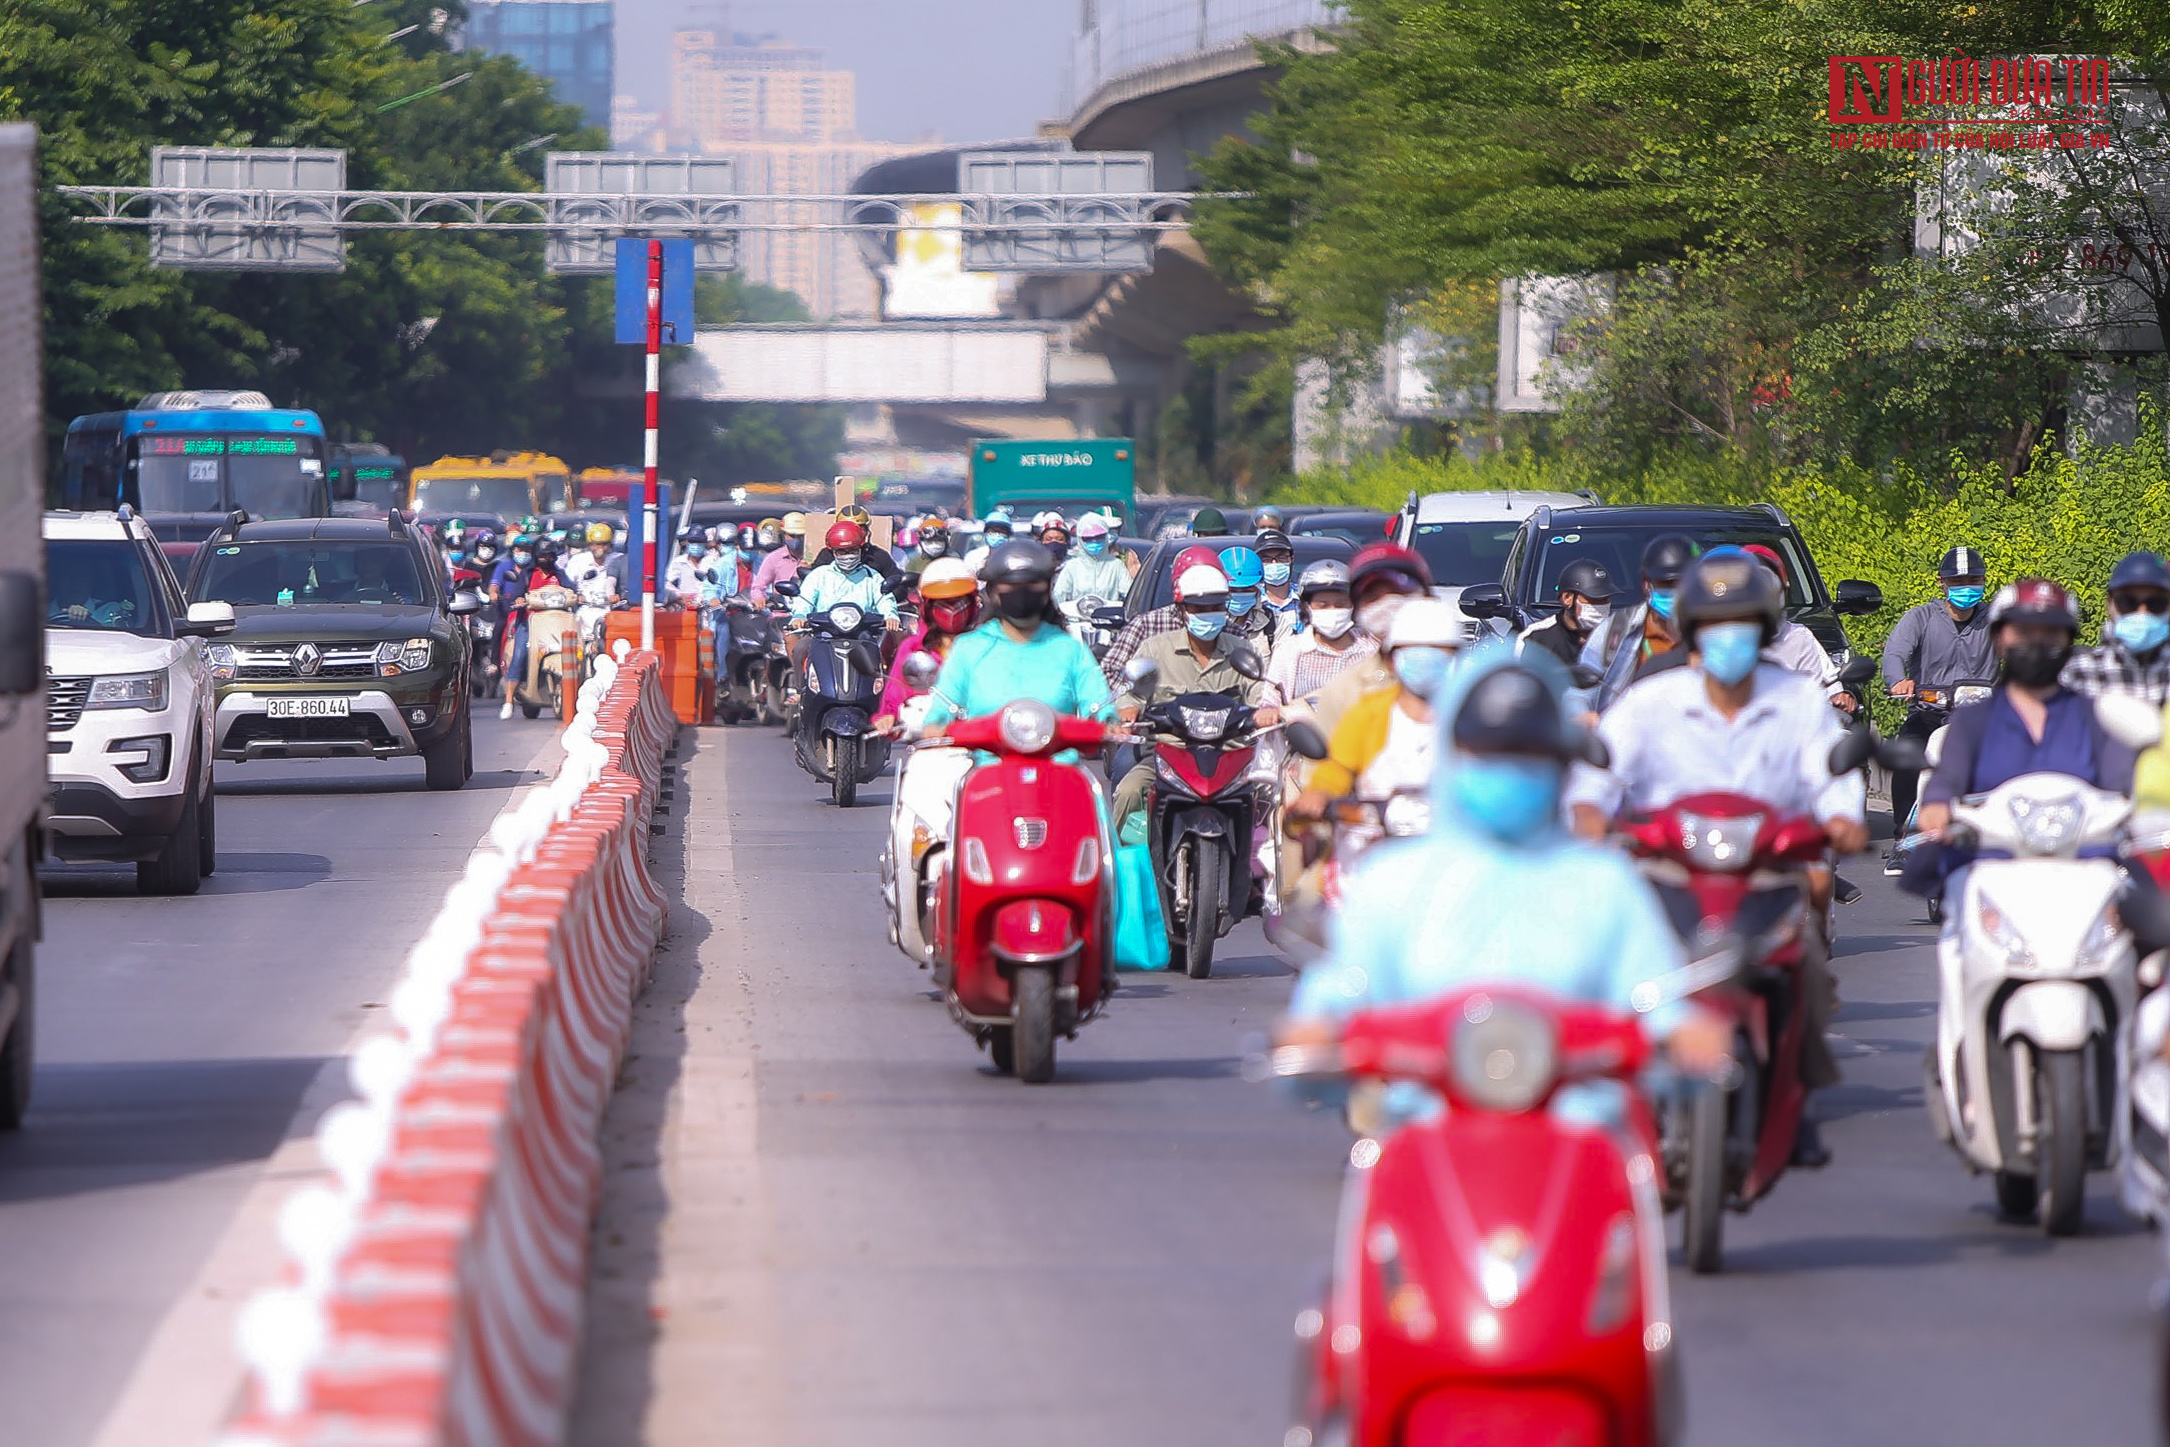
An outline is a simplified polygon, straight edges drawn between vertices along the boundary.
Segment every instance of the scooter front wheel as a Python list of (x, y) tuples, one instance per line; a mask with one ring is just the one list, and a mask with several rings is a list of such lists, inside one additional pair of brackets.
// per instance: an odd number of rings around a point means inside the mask
[(1055, 1063), (1055, 981), (1053, 969), (1045, 967), (1019, 968), (1013, 980), (1013, 1024), (1010, 1031), (1016, 1077), (1027, 1084), (1044, 1084), (1053, 1078)]
[(1219, 848), (1207, 842), (1194, 842), (1189, 852), (1191, 876), (1184, 940), (1185, 970), (1190, 979), (1204, 979), (1210, 976), (1217, 939), (1218, 924), (1226, 878), (1226, 869)]
[(997, 1073), (1003, 1075), (1013, 1075), (1016, 1070), (1016, 1062), (1013, 1030), (1008, 1026), (998, 1026), (991, 1031), (989, 1043), (992, 1063)]
[(1696, 1274), (1714, 1274), (1723, 1269), (1722, 1239), (1725, 1191), (1727, 1133), (1727, 1093), (1715, 1087), (1698, 1089), (1691, 1105), (1683, 1198), (1683, 1248), (1689, 1269)]
[(2035, 1085), (2037, 1127), (2036, 1156), (2042, 1230), (2050, 1236), (2077, 1235), (2083, 1218), (2086, 1157), (2086, 1101), (2084, 1052), (2063, 1050), (2037, 1052)]
[(840, 737), (832, 740), (830, 755), (832, 798), (837, 808), (851, 808), (855, 803), (859, 781), (860, 741), (856, 738)]

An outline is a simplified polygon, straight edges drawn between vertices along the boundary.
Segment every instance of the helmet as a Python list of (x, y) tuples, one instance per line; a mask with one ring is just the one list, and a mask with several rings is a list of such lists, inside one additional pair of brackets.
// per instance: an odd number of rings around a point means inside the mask
[(919, 531), (916, 526), (908, 524), (895, 533), (895, 541), (898, 547), (909, 549), (916, 546), (919, 538)]
[(760, 547), (773, 548), (781, 544), (784, 529), (782, 519), (773, 517), (761, 519), (754, 534)]
[(1178, 572), (1174, 580), (1174, 595), (1176, 603), (1203, 602), (1226, 598), (1230, 585), (1229, 580), (1218, 567), (1198, 564)]
[(2115, 591), (2126, 588), (2145, 587), (2170, 591), (2170, 567), (2161, 555), (2150, 552), (2135, 552), (2122, 557), (2114, 568), (2106, 586), (2106, 591)]
[(785, 514), (781, 521), (781, 531), (786, 536), (803, 536), (806, 531), (805, 515), (801, 512), (793, 511)]
[(702, 527), (696, 526), (688, 526), (678, 531), (678, 542), (685, 543), (697, 542), (705, 544), (709, 541), (706, 531)]
[(828, 529), (824, 539), (825, 545), (832, 550), (864, 549), (867, 539), (866, 528), (859, 522), (846, 518), (841, 518)]
[(1678, 582), (1696, 557), (1697, 549), (1693, 541), (1682, 534), (1665, 534), (1652, 539), (1643, 552), (1640, 568), (1642, 578), (1656, 584), (1669, 586)]
[(1979, 552), (1967, 545), (1958, 545), (1948, 550), (1941, 559), (1938, 566), (1937, 575), (1940, 581), (1962, 577), (1979, 577), (1985, 573), (1985, 564)]
[(1253, 510), (1251, 522), (1254, 533), (1277, 532), (1285, 532), (1286, 520), (1283, 509), (1274, 505), (1264, 505)]
[(1601, 563), (1591, 559), (1578, 559), (1569, 563), (1560, 573), (1558, 589), (1561, 594), (1572, 593), (1596, 601), (1606, 601), (1617, 595), (1618, 591), (1608, 571)]
[(1102, 538), (1109, 535), (1110, 530), (1105, 520), (1097, 514), (1088, 512), (1080, 520), (1077, 527), (1077, 535), (1080, 539), (1089, 538)]
[(1532, 755), (1568, 761), (1581, 754), (1562, 715), (1557, 698), (1537, 673), (1517, 663), (1491, 669), (1470, 686), (1453, 721), (1449, 737), (1456, 748), (1473, 752)]
[(2037, 577), (2020, 578), (1999, 590), (1991, 604), (1989, 625), (1992, 630), (2007, 622), (2048, 624), (2066, 629), (2076, 637), (2080, 622), (2077, 602), (2069, 591), (2055, 582)]
[(982, 584), (990, 589), (1003, 584), (1035, 584), (1043, 586), (1051, 584), (1055, 573), (1055, 562), (1052, 552), (1042, 544), (1029, 539), (1018, 539), (997, 545), (981, 563), (979, 573)]
[(463, 541), (467, 532), (467, 525), (460, 518), (452, 518), (444, 526), (443, 535), (446, 542), (456, 546)]
[(1782, 586), (1787, 580), (1787, 571), (1783, 558), (1776, 549), (1764, 544), (1751, 544), (1744, 547), (1742, 551), (1761, 560), (1775, 575)]
[(1406, 646), (1427, 646), (1457, 650), (1467, 638), (1467, 618), (1458, 605), (1439, 598), (1423, 597), (1412, 599), (1398, 610), (1389, 628), (1386, 645), (1389, 651)]
[(556, 538), (546, 535), (535, 543), (535, 552), (538, 559), (543, 560), (553, 559), (560, 553), (560, 545)]
[(1783, 593), (1775, 577), (1759, 560), (1737, 551), (1699, 558), (1681, 578), (1673, 616), (1681, 637), (1691, 640), (1698, 626), (1721, 621), (1755, 621), (1761, 624), (1763, 643), (1768, 644), (1776, 635), (1783, 620)]
[(871, 516), (864, 507), (856, 505), (848, 505), (837, 512), (838, 520), (854, 522), (863, 529), (871, 530)]
[(1220, 570), (1226, 574), (1228, 587), (1238, 589), (1256, 589), (1263, 583), (1263, 566), (1258, 554), (1250, 548), (1238, 546), (1221, 551), (1218, 559)]
[(1225, 535), (1229, 531), (1224, 514), (1218, 507), (1207, 506), (1197, 509), (1191, 521), (1191, 530), (1193, 534), (1201, 536)]
[(1350, 573), (1348, 567), (1337, 560), (1329, 559), (1312, 563), (1303, 570), (1298, 580), (1298, 597), (1307, 602), (1314, 593), (1333, 590), (1347, 590), (1350, 585)]
[(493, 548), (498, 545), (499, 540), (494, 532), (486, 528), (482, 528), (475, 531), (469, 540), (471, 546), (477, 548), (488, 546)]
[(919, 595), (925, 599), (943, 599), (968, 597), (976, 593), (979, 585), (971, 570), (960, 560), (944, 558), (929, 564), (921, 576), (919, 584)]
[(541, 529), (539, 520), (533, 514), (522, 516), (518, 525), (519, 531), (525, 534), (537, 534)]
[(1005, 509), (998, 508), (989, 512), (982, 521), (982, 531), (997, 529), (1007, 533), (1012, 530), (1013, 524), (1010, 516)]
[(1293, 552), (1293, 545), (1287, 534), (1278, 527), (1266, 527), (1257, 529), (1254, 544), (1255, 553), (1261, 554), (1270, 550), (1276, 550)]
[(585, 533), (585, 541), (590, 544), (602, 543), (607, 544), (614, 540), (615, 530), (609, 523), (597, 521), (589, 524)]
[(1031, 526), (1035, 532), (1052, 527), (1061, 527), (1067, 530), (1067, 521), (1060, 511), (1047, 508), (1033, 516)]
[(1369, 544), (1357, 553), (1351, 562), (1350, 587), (1358, 591), (1368, 582), (1378, 579), (1396, 580), (1403, 585), (1402, 591), (1427, 591), (1433, 582), (1429, 568), (1421, 556), (1409, 548), (1390, 542)]

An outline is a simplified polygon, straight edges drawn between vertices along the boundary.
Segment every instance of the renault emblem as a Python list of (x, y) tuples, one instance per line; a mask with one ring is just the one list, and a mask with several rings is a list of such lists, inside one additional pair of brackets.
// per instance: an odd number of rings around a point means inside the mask
[(321, 665), (321, 655), (316, 646), (310, 643), (303, 643), (294, 651), (293, 660), (295, 671), (302, 676), (316, 676)]

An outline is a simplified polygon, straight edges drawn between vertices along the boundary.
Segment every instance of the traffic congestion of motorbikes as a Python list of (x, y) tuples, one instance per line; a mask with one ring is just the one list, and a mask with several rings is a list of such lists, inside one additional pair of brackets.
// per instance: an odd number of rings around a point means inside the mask
[[(1207, 509), (1166, 561), (1168, 604), (1126, 612), (1144, 552), (1102, 515), (904, 519), (885, 550), (864, 511), (846, 507), (814, 538), (801, 514), (682, 534), (661, 592), (713, 628), (718, 720), (783, 726), (798, 764), (840, 808), (885, 774), (895, 778), (879, 873), (892, 939), (999, 1073), (1035, 1085), (1058, 1079), (1057, 1048), (1111, 1008), (1129, 971), (1211, 976), (1217, 942), (1253, 916), (1300, 973), (1286, 1016), (1249, 1068), (1344, 1116), (1354, 1137), (1327, 1289), (1297, 1320), (1302, 1387), (1286, 1443), (1673, 1441), (1683, 1414), (1667, 1284), (1671, 1215), (1688, 1271), (1722, 1271), (1724, 1225), (1800, 1170), (1830, 1165), (1813, 1098), (1841, 1078), (1825, 1035), (1839, 999), (1828, 962), (1868, 841), (1871, 784), (1889, 795), (1896, 835), (1880, 862), (1939, 924), (1936, 1035), (1921, 1065), (1930, 1133), (1987, 1183), (2000, 1216), (2058, 1237), (2077, 1233), (2089, 1175), (2111, 1174), (2127, 1210), (2151, 1222), (2170, 1209), (2170, 944), (2169, 563), (2135, 553), (2108, 578), (2101, 638), (2082, 639), (2081, 599), (2056, 580), (2023, 577), (1991, 590), (1989, 561), (1964, 542), (1930, 558), (1938, 595), (1903, 615), (1880, 657), (1837, 660), (1785, 611), (1787, 559), (1772, 549), (1657, 536), (1628, 580), (1591, 558), (1568, 563), (1538, 621), (1502, 631), (1464, 610), (1413, 549), (1382, 540), (1304, 566), (1269, 508), (1236, 538)], [(446, 532), (453, 577), (494, 604), (475, 636), (506, 714), (542, 705), (541, 659), (601, 652), (607, 615), (636, 601), (613, 528), (597, 522), (576, 538)]]

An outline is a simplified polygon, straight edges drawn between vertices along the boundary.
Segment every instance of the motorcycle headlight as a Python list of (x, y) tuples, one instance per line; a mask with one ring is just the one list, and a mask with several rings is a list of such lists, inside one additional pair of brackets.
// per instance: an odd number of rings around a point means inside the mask
[(1179, 710), (1185, 731), (1193, 738), (1200, 741), (1214, 741), (1220, 739), (1226, 730), (1229, 715), (1227, 710), (1181, 706)]
[(2063, 854), (2076, 840), (2085, 814), (2084, 803), (2076, 793), (2044, 799), (2016, 796), (2010, 802), (2010, 812), (2024, 849), (2030, 854), (2048, 856)]
[(1522, 1002), (1476, 994), (1466, 1001), (1460, 1020), (1452, 1027), (1449, 1042), (1453, 1080), (1459, 1093), (1480, 1108), (1503, 1113), (1523, 1113), (1535, 1107), (1548, 1093), (1557, 1074), (1559, 1053), (1555, 1028), (1544, 1013)]
[(1736, 872), (1748, 868), (1754, 854), (1754, 846), (1766, 816), (1760, 813), (1742, 816), (1707, 816), (1684, 811), (1679, 815), (1683, 851), (1690, 862), (1700, 869), (1721, 872)]
[(2107, 968), (2111, 958), (2123, 942), (2124, 930), (2114, 902), (2105, 905), (2092, 924), (2076, 950), (2074, 963), (2076, 972), (2094, 972)]
[(2032, 969), (2035, 965), (2035, 958), (2008, 916), (1984, 891), (1977, 891), (1976, 903), (1977, 921), (1981, 934), (2006, 955), (2007, 963), (2016, 969)]
[(204, 655), (215, 680), (229, 681), (235, 677), (237, 662), (234, 646), (222, 643), (207, 646)]
[(101, 676), (94, 680), (84, 707), (91, 710), (112, 709), (142, 709), (148, 711), (159, 711), (165, 709), (167, 696), (166, 677), (163, 671)]
[(1056, 730), (1056, 716), (1052, 708), (1037, 700), (1021, 699), (1008, 704), (1001, 712), (998, 728), (1004, 743), (1013, 751), (1023, 754), (1035, 754), (1045, 749), (1053, 740)]
[(850, 633), (858, 628), (864, 616), (863, 611), (856, 606), (847, 604), (838, 606), (831, 610), (831, 622), (838, 631)]

